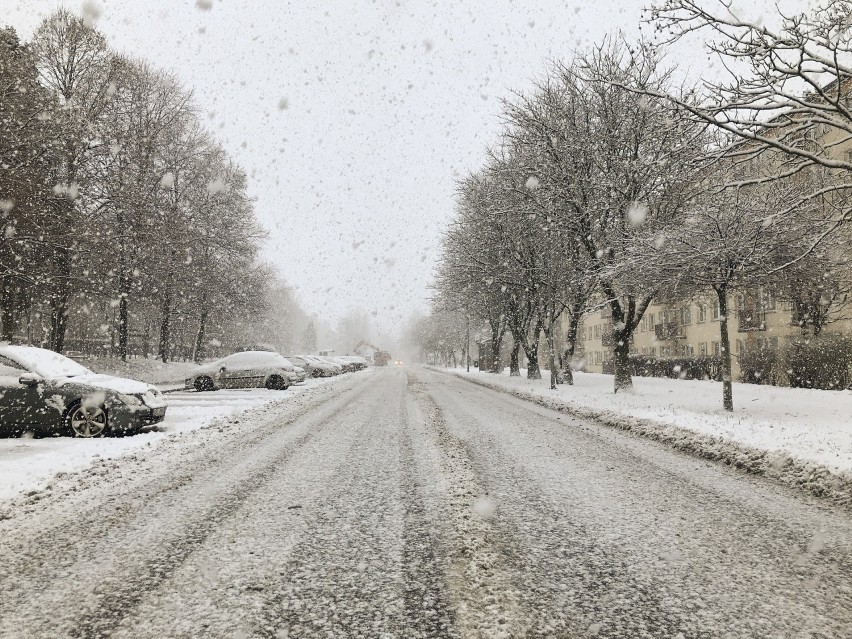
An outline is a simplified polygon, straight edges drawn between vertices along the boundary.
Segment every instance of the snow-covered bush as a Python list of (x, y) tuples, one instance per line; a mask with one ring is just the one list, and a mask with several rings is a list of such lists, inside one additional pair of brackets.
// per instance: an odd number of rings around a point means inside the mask
[(791, 340), (784, 350), (786, 364), (790, 385), (794, 387), (830, 390), (844, 389), (852, 386), (852, 338), (840, 334), (823, 333), (816, 337), (803, 337)]
[(762, 343), (749, 347), (739, 353), (740, 374), (740, 381), (744, 383), (774, 385), (786, 385), (784, 359), (781, 349)]
[[(662, 357), (640, 354), (634, 354), (630, 356), (631, 374), (636, 376), (681, 379), (711, 379), (721, 381), (721, 363), (719, 357), (711, 356), (698, 356)], [(603, 372), (612, 374), (612, 361), (604, 362)]]

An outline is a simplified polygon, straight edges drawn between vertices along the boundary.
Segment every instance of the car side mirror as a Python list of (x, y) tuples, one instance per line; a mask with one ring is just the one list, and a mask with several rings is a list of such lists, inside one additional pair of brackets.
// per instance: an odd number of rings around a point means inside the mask
[(37, 385), (43, 381), (43, 378), (39, 375), (35, 373), (28, 372), (22, 374), (19, 378), (19, 383), (25, 386), (31, 387)]

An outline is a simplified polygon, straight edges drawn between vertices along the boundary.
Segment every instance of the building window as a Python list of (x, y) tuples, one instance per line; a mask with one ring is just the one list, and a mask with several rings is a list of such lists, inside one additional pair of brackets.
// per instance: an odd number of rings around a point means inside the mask
[(698, 311), (697, 316), (697, 323), (701, 323), (706, 322), (707, 318), (707, 309), (706, 305), (702, 304), (698, 304), (697, 307)]
[(713, 355), (716, 356), (720, 356), (721, 354), (721, 346), (719, 341), (713, 341), (712, 344)]
[(652, 356), (656, 356), (657, 353), (656, 348), (657, 347), (649, 347), (649, 354)]
[(602, 362), (602, 354), (600, 351), (596, 351), (595, 354), (595, 364), (601, 364)]
[(655, 327), (655, 318), (653, 313), (649, 313), (651, 314), (647, 314), (648, 324), (648, 329), (649, 331), (653, 331)]
[(692, 323), (691, 306), (686, 306), (680, 309), (680, 319), (682, 325), (688, 325)]
[(594, 326), (594, 339), (599, 339), (601, 334), (601, 324), (600, 326), (599, 324)]
[(711, 319), (717, 322), (720, 318), (720, 309), (718, 300), (713, 302), (712, 307)]
[(683, 346), (684, 352), (684, 356), (688, 357), (692, 357), (695, 355), (695, 351), (693, 346), (689, 344), (687, 344)]
[(703, 342), (699, 344), (699, 351), (700, 355), (705, 356), (709, 355), (708, 354), (708, 344), (705, 342)]

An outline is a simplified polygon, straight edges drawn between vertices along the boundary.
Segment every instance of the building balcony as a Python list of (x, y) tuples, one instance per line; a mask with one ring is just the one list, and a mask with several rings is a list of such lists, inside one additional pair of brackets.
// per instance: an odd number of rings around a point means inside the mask
[(656, 340), (663, 341), (678, 339), (684, 337), (683, 330), (683, 326), (676, 322), (662, 322), (656, 324), (654, 328)]
[(761, 312), (754, 312), (741, 310), (738, 314), (738, 332), (743, 332), (766, 331), (765, 314)]

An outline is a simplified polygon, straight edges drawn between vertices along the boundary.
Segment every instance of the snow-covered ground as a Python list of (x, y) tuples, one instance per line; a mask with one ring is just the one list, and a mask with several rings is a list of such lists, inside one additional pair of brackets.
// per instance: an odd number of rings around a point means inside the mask
[[(544, 370), (542, 380), (529, 380), (524, 377), (508, 377), (508, 368), (502, 376), (485, 372), (456, 370), (456, 374), (555, 407), (622, 424), (613, 424), (650, 435), (686, 449), (694, 445), (679, 441), (679, 433), (673, 430), (692, 432), (704, 437), (698, 452), (713, 458), (717, 453), (706, 454), (706, 442), (732, 443), (750, 450), (767, 452), (760, 462), (781, 468), (794, 459), (803, 471), (829, 470), (832, 474), (852, 478), (852, 391), (826, 391), (775, 387), (735, 383), (733, 390), (735, 410), (731, 414), (721, 408), (721, 385), (715, 382), (635, 377), (633, 393), (613, 393), (612, 375), (577, 373), (573, 386), (561, 385), (554, 391), (549, 388), (549, 373)], [(719, 454), (717, 458), (749, 468), (749, 460)]]
[(238, 421), (240, 412), (256, 409), (272, 402), (286, 402), (290, 397), (334, 381), (341, 378), (308, 379), (305, 383), (290, 387), (286, 392), (263, 389), (224, 390), (213, 392), (180, 391), (166, 396), (168, 404), (166, 419), (151, 431), (124, 437), (111, 437), (92, 439), (77, 439), (69, 437), (23, 438), (0, 438), (0, 500), (40, 490), (49, 485), (57, 474), (74, 472), (89, 466), (94, 460), (114, 458), (130, 454), (144, 447), (155, 446), (168, 439), (208, 425), (218, 418), (230, 418), (223, 423)]

